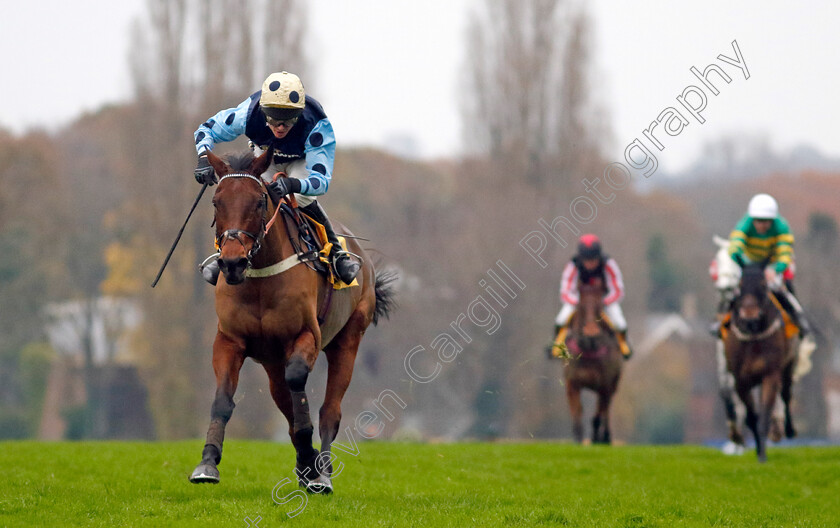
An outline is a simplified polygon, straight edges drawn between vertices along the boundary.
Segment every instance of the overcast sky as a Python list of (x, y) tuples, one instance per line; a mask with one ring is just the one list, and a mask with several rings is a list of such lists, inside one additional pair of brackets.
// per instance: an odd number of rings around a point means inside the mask
[[(692, 119), (678, 137), (665, 137), (659, 159), (663, 167), (674, 171), (687, 165), (699, 152), (704, 142), (727, 134), (765, 136), (776, 148), (786, 149), (805, 142), (829, 155), (840, 157), (840, 137), (834, 124), (840, 111), (840, 75), (832, 57), (840, 47), (840, 4), (835, 2), (733, 1), (676, 2), (670, 1), (626, 2), (598, 0), (587, 3), (594, 27), (595, 88), (612, 122), (613, 136), (608, 153), (616, 160), (623, 158), (623, 151), (666, 107), (679, 107), (676, 98), (687, 86), (700, 84), (688, 68), (717, 63), (733, 78), (730, 84), (717, 82), (720, 94), (709, 97), (702, 125)], [(390, 141), (413, 142), (425, 157), (454, 156), (460, 152), (463, 137), (458, 106), (462, 98), (463, 43), (466, 20), (478, 0), (426, 0), (419, 2), (376, 0), (345, 2), (315, 0), (308, 2), (311, 29), (307, 44), (317, 75), (318, 95), (331, 117), (340, 143), (383, 145)], [(62, 124), (103, 104), (127, 100), (131, 95), (127, 63), (129, 22), (144, 12), (144, 0), (121, 0), (117, 2), (44, 0), (37, 2), (0, 0), (0, 126), (19, 132), (53, 123)], [(716, 59), (719, 54), (735, 58), (732, 41), (736, 39), (750, 73), (748, 81), (738, 69)]]

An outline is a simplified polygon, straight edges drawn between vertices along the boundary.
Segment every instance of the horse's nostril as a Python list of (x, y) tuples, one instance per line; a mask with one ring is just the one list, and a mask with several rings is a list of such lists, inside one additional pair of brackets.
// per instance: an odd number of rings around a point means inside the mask
[(237, 271), (243, 271), (247, 266), (248, 262), (247, 258), (242, 257), (235, 259), (219, 259), (219, 266), (221, 271), (226, 274)]

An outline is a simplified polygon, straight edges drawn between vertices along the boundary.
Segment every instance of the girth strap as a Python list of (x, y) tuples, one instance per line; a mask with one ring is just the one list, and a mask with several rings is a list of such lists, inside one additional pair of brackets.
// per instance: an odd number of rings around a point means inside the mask
[(258, 269), (252, 268), (248, 268), (245, 273), (245, 276), (251, 278), (263, 278), (268, 277), (282, 273), (302, 262), (303, 262), (298, 254), (294, 254), (268, 267)]

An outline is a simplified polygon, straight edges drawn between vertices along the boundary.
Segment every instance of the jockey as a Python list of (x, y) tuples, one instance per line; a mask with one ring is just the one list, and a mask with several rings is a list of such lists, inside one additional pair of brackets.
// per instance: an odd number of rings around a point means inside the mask
[(805, 338), (810, 332), (810, 325), (806, 319), (800, 304), (793, 294), (793, 282), (795, 272), (793, 246), (794, 238), (785, 219), (778, 214), (778, 205), (775, 199), (767, 194), (756, 194), (749, 202), (747, 214), (739, 222), (730, 235), (729, 255), (741, 267), (754, 262), (768, 261), (769, 265), (765, 270), (768, 286), (799, 328), (801, 337)]
[[(276, 204), (285, 195), (294, 193), (301, 210), (325, 227), (328, 239), (332, 244), (330, 259), (337, 276), (346, 284), (352, 283), (361, 266), (344, 251), (325, 212), (315, 198), (327, 192), (332, 175), (335, 150), (335, 139), (332, 126), (319, 102), (310, 96), (305, 95), (303, 84), (297, 75), (283, 71), (267, 76), (260, 90), (251, 95), (236, 107), (221, 111), (198, 127), (194, 134), (198, 160), (194, 178), (200, 183), (212, 185), (218, 181), (206, 155), (217, 142), (231, 141), (244, 134), (250, 139), (250, 144), (258, 156), (270, 146), (274, 147), (274, 157), (269, 169), (261, 176), (267, 181), (277, 172), (285, 172), (289, 177), (265, 184), (269, 194)], [(203, 278), (212, 284), (216, 284), (219, 272), (218, 259), (213, 257), (202, 269)]]
[(552, 356), (565, 341), (568, 325), (578, 303), (579, 298), (578, 281), (585, 283), (600, 278), (607, 291), (603, 299), (605, 313), (615, 333), (625, 360), (631, 358), (632, 352), (627, 340), (627, 324), (619, 303), (623, 299), (625, 291), (621, 272), (615, 260), (602, 253), (600, 240), (595, 234), (584, 234), (579, 239), (578, 252), (566, 266), (562, 274), (560, 292), (562, 307), (555, 320), (555, 333), (556, 337), (552, 351)]

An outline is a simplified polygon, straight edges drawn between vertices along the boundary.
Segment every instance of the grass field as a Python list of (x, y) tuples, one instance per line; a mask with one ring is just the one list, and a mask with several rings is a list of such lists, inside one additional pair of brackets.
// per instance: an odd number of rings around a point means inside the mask
[(563, 443), (423, 445), (388, 443), (360, 443), (358, 456), (337, 452), (344, 468), (334, 479), (335, 493), (330, 496), (309, 496), (305, 507), (294, 518), (286, 515), (303, 504), (291, 482), (274, 490), (283, 478), (292, 478), (293, 452), (291, 446), (232, 439), (226, 442), (220, 485), (192, 485), (186, 479), (198, 460), (203, 442), (151, 443), (60, 443), (0, 442), (0, 459), (5, 475), (0, 481), (0, 526), (29, 528), (76, 526), (126, 527), (217, 526), (270, 528), (280, 526), (502, 526), (667, 527), (680, 526), (755, 527), (840, 527), (840, 448), (770, 448), (768, 464), (758, 465), (753, 452), (740, 457), (725, 457), (715, 450), (699, 447), (580, 447)]

